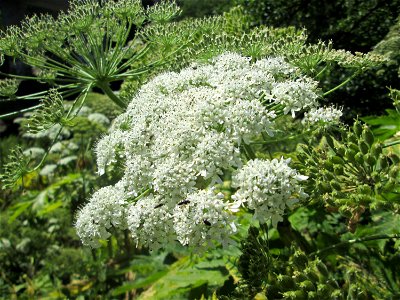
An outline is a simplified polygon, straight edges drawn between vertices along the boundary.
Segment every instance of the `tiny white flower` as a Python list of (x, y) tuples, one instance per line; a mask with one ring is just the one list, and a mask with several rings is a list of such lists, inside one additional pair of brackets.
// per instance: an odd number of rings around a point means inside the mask
[[(230, 235), (237, 231), (232, 213), (238, 212), (243, 205), (255, 211), (255, 217), (260, 220), (271, 219), (275, 222), (279, 221), (285, 209), (292, 206), (296, 198), (305, 196), (298, 183), (305, 178), (289, 167), (289, 160), (251, 161), (244, 166), (242, 146), (258, 139), (261, 134), (274, 135), (277, 112), (270, 110), (261, 101), (270, 101), (286, 113), (293, 113), (316, 106), (316, 82), (306, 77), (298, 77), (299, 70), (278, 57), (267, 58), (252, 62), (250, 58), (234, 53), (226, 53), (213, 59), (207, 64), (196, 64), (177, 72), (166, 72), (156, 76), (141, 87), (128, 106), (127, 110), (114, 121), (107, 135), (101, 138), (96, 147), (97, 165), (100, 175), (104, 173), (108, 165), (118, 162), (124, 166), (122, 177), (118, 184), (118, 192), (132, 199), (132, 203), (126, 205), (127, 225), (136, 243), (156, 249), (178, 240), (181, 244), (203, 249), (218, 243), (225, 245), (230, 242)], [(81, 217), (82, 226), (78, 226), (81, 238), (86, 242), (96, 245), (96, 241), (107, 236), (109, 223), (93, 226), (83, 221), (91, 218)], [(214, 194), (215, 185), (221, 183), (224, 173), (236, 168), (233, 183), (238, 190), (232, 198), (233, 202), (227, 203), (221, 194)], [(91, 211), (97, 212), (95, 205), (102, 192), (81, 210), (84, 217)], [(118, 212), (122, 209), (120, 204), (114, 206), (99, 206)], [(144, 190), (151, 190), (151, 194), (134, 201)], [(108, 217), (113, 211), (103, 211), (104, 215)], [(84, 232), (86, 227), (89, 233)]]
[(342, 109), (339, 109), (332, 106), (328, 107), (313, 108), (309, 111), (305, 113), (302, 123), (320, 123), (331, 124), (336, 124), (340, 123), (340, 119), (343, 114)]
[(306, 196), (298, 182), (307, 179), (307, 176), (299, 175), (296, 170), (289, 167), (290, 159), (286, 160), (282, 158), (279, 160), (275, 159), (271, 160), (261, 160), (259, 159), (251, 160), (234, 174), (232, 180), (232, 186), (238, 188), (237, 192), (231, 198), (243, 205), (255, 211), (254, 218), (264, 223), (271, 219), (275, 227), (277, 222), (281, 221), (286, 208), (291, 208), (294, 203), (298, 202), (298, 198), (302, 198)]
[(78, 235), (84, 244), (95, 248), (100, 246), (99, 240), (106, 239), (110, 236), (109, 230), (111, 226), (121, 229), (126, 229), (126, 214), (125, 209), (126, 203), (125, 201), (127, 197), (123, 190), (120, 189), (119, 186), (108, 186), (101, 189), (94, 193), (89, 201), (78, 213), (75, 225)]

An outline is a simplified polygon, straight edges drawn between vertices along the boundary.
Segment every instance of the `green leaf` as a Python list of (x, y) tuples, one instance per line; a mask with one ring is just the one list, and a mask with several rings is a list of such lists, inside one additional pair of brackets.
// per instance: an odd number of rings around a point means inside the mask
[(362, 117), (361, 119), (368, 124), (371, 125), (373, 133), (378, 140), (383, 141), (388, 139), (393, 136), (400, 131), (400, 114), (396, 110), (386, 109), (387, 115), (383, 116), (374, 116)]
[(63, 205), (63, 201), (61, 200), (58, 201), (50, 204), (45, 206), (45, 207), (38, 212), (38, 215), (41, 216), (42, 216), (51, 212), (55, 210)]
[(191, 295), (195, 290), (197, 293), (196, 295), (199, 299), (203, 293), (212, 292), (212, 289), (222, 286), (229, 276), (229, 272), (221, 260), (217, 260), (217, 264), (211, 261), (201, 261), (196, 265), (188, 264), (190, 258), (186, 257), (183, 257), (172, 265), (167, 273), (153, 284), (150, 288), (139, 297), (139, 299), (150, 299), (155, 300), (160, 299), (182, 299), (187, 298), (187, 294), (190, 290)]
[[(356, 230), (354, 234), (349, 233), (342, 236), (342, 240), (349, 240), (355, 238), (361, 238), (381, 234), (400, 234), (400, 215), (389, 212), (378, 212), (372, 215), (372, 222), (367, 225), (359, 225)], [(385, 244), (389, 241), (385, 239), (381, 239), (377, 240), (365, 242), (368, 248), (375, 247), (382, 251), (384, 250)]]
[(28, 209), (33, 203), (33, 200), (32, 200), (30, 201), (29, 201), (18, 203), (11, 208), (9, 209), (15, 209), (13, 213), (8, 220), (8, 224), (10, 224), (15, 221), (15, 219)]
[(131, 283), (127, 283), (113, 290), (112, 295), (113, 296), (117, 296), (125, 293), (126, 292), (136, 289), (146, 287), (152, 284), (162, 277), (168, 273), (168, 270), (165, 270), (158, 272), (150, 276), (136, 281)]

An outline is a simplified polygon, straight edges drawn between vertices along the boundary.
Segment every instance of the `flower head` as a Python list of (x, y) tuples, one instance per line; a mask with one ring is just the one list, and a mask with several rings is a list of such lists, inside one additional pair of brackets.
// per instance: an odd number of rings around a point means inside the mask
[(286, 208), (291, 208), (293, 204), (297, 202), (298, 199), (306, 196), (299, 182), (307, 179), (307, 177), (298, 174), (296, 170), (289, 167), (290, 159), (284, 160), (282, 157), (280, 160), (276, 159), (270, 160), (263, 160), (257, 159), (249, 161), (245, 166), (234, 174), (232, 182), (232, 186), (238, 188), (237, 192), (232, 197), (233, 199), (255, 211), (253, 217), (263, 223), (272, 220), (273, 225), (276, 226), (277, 222), (281, 220)]

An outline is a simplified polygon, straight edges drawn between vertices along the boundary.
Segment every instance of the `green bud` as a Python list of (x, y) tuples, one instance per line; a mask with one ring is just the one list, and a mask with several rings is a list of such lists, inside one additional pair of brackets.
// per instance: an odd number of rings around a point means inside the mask
[(366, 126), (365, 125), (362, 133), (362, 136), (365, 142), (370, 146), (372, 146), (372, 145), (374, 141), (374, 137), (372, 131)]
[(329, 299), (332, 291), (333, 291), (333, 288), (330, 286), (326, 284), (318, 284), (317, 287), (317, 292), (320, 297), (320, 299)]
[(342, 157), (336, 155), (334, 156), (333, 156), (331, 160), (334, 164), (342, 165), (346, 164), (345, 163)]
[(331, 295), (331, 299), (343, 299), (343, 295), (341, 290), (340, 288), (338, 289), (334, 289), (336, 290), (332, 291)]
[(354, 163), (355, 161), (355, 156), (357, 153), (357, 152), (351, 149), (346, 149), (345, 156), (347, 160)]
[(348, 142), (348, 147), (356, 152), (356, 153), (360, 151), (359, 146), (357, 144), (350, 142), (349, 144)]
[(318, 259), (316, 262), (316, 266), (319, 272), (325, 277), (329, 277), (329, 272), (326, 266), (322, 261)]
[(342, 205), (344, 206), (340, 206), (339, 209), (339, 213), (344, 216), (349, 218), (353, 215), (352, 214), (350, 211), (348, 206)]
[(304, 273), (308, 278), (310, 281), (315, 283), (319, 282), (319, 278), (316, 272), (311, 269), (312, 268), (308, 267), (304, 270)]
[(317, 182), (316, 186), (319, 192), (320, 191), (322, 193), (330, 193), (332, 190), (330, 186), (330, 185), (323, 181), (318, 181), (320, 182)]
[(334, 167), (334, 171), (335, 175), (342, 175), (344, 174), (344, 170), (343, 166), (339, 165), (335, 165)]
[(309, 291), (307, 297), (308, 295), (308, 299), (311, 300), (316, 300), (320, 299), (317, 293), (318, 292), (313, 291)]
[(354, 158), (355, 158), (355, 161), (359, 164), (363, 164), (364, 162), (363, 154), (359, 152), (359, 153), (356, 154)]
[(308, 261), (307, 257), (304, 253), (300, 251), (296, 251), (292, 257), (294, 265), (300, 269), (302, 269), (306, 267), (308, 263)]
[(393, 163), (395, 165), (399, 164), (400, 160), (400, 158), (394, 153), (392, 152), (388, 154), (388, 156)]
[[(300, 272), (296, 272), (296, 275), (295, 273), (294, 279), (296, 283), (300, 283), (304, 281), (308, 280), (308, 277), (302, 273), (300, 273)], [(303, 269), (301, 269), (301, 272), (303, 271)]]
[(330, 161), (325, 161), (324, 166), (324, 168), (328, 170), (329, 171), (333, 172), (334, 171), (334, 167), (332, 162)]
[(335, 148), (334, 144), (334, 140), (330, 135), (326, 135), (328, 136), (325, 136), (326, 141), (330, 148), (334, 149)]
[(308, 292), (309, 291), (315, 291), (316, 289), (315, 285), (309, 280), (305, 280), (307, 281), (304, 281), (299, 284), (299, 288), (301, 288), (303, 290)]
[(358, 144), (359, 148), (364, 155), (368, 153), (369, 152), (369, 148), (367, 144), (363, 141), (358, 141), (360, 142)]
[(381, 186), (383, 186), (381, 182), (377, 182), (374, 187), (374, 189), (375, 193), (379, 193), (381, 188), (383, 187)]
[(375, 166), (376, 162), (376, 158), (372, 155), (369, 153), (368, 153), (364, 155), (364, 161), (366, 161), (368, 165), (372, 167)]
[(358, 192), (362, 194), (367, 194), (367, 195), (371, 194), (372, 191), (370, 186), (365, 184), (363, 185), (361, 185), (357, 187)]
[(279, 274), (277, 277), (278, 283), (278, 287), (283, 291), (287, 291), (292, 289), (295, 288), (295, 283), (292, 277), (285, 275)]
[(389, 173), (389, 177), (395, 179), (396, 179), (399, 172), (400, 168), (399, 166), (394, 166), (390, 169)]
[(358, 138), (357, 136), (352, 133), (350, 133), (347, 135), (347, 139), (350, 143), (351, 142), (355, 144), (357, 144), (359, 139)]
[(361, 137), (362, 133), (362, 126), (361, 124), (358, 120), (354, 122), (353, 126), (353, 130), (356, 135), (360, 137)]
[(335, 179), (335, 178), (332, 172), (330, 172), (326, 170), (323, 172), (324, 177), (328, 180), (330, 181)]
[(344, 156), (346, 148), (342, 145), (339, 145), (336, 149), (336, 153), (340, 156)]
[(380, 165), (381, 169), (384, 169), (388, 167), (388, 163), (387, 158), (385, 155), (381, 154), (379, 157), (378, 161), (379, 163), (379, 167)]
[(335, 180), (334, 179), (330, 181), (330, 185), (332, 188), (333, 189), (339, 191), (341, 191), (341, 187), (339, 183)]
[(376, 182), (377, 182), (381, 180), (382, 178), (381, 174), (376, 171), (374, 171), (371, 173), (371, 177), (375, 183)]
[(371, 151), (372, 155), (376, 158), (378, 158), (382, 153), (382, 145), (380, 143), (376, 143), (372, 146)]
[(297, 290), (295, 291), (290, 291), (282, 293), (284, 299), (299, 300), (307, 299), (307, 297), (306, 293), (302, 290)]
[[(389, 191), (393, 189), (397, 184), (396, 180), (392, 178), (389, 178), (389, 179), (385, 184), (383, 188), (384, 190)], [(377, 187), (377, 185), (375, 185), (375, 190)]]

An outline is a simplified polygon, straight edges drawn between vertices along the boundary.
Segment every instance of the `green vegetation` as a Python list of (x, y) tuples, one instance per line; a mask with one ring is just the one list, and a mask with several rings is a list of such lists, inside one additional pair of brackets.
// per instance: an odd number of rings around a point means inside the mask
[[(163, 1), (146, 9), (136, 0), (102, 1), (71, 1), (71, 8), (56, 19), (48, 16), (34, 16), (0, 33), (0, 63), (5, 59), (23, 61), (33, 69), (33, 76), (1, 73), (0, 98), (10, 103), (31, 102), (32, 108), (7, 113), (3, 117), (17, 125), (19, 133), (9, 133), (0, 140), (0, 299), (400, 299), (400, 75), (399, 1), (338, 1), (334, 2), (262, 0), (190, 1)], [(24, 80), (37, 82), (45, 90), (32, 94), (24, 94)], [(122, 182), (123, 197), (113, 202), (118, 192), (103, 200), (98, 192), (110, 187), (119, 191)], [(94, 248), (82, 244), (84, 230), (100, 247)], [(231, 231), (227, 246), (218, 233), (227, 228)], [(169, 223), (178, 234), (168, 241)], [(188, 157), (190, 161), (185, 168), (174, 168)], [(204, 169), (191, 175), (190, 170), (204, 163)], [(207, 205), (199, 209), (202, 195), (207, 195)], [(159, 250), (152, 246), (160, 240), (164, 241)], [(191, 245), (191, 237), (200, 239), (199, 244)]]

